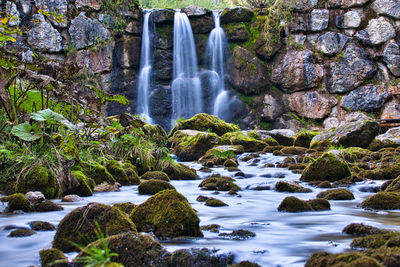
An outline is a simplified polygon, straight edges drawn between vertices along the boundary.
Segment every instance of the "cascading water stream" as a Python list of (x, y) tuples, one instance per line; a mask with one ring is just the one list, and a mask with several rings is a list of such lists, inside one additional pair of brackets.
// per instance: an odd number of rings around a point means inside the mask
[(198, 71), (198, 64), (193, 34), (189, 20), (186, 14), (176, 10), (174, 20), (174, 38), (173, 61), (173, 79), (171, 87), (172, 91), (172, 125), (175, 120), (182, 117), (189, 118), (198, 113), (203, 112), (203, 105), (201, 83)]
[(147, 10), (144, 15), (144, 19), (142, 37), (141, 53), (140, 70), (138, 80), (138, 85), (137, 108), (137, 113), (141, 115), (145, 119), (147, 123), (152, 123), (149, 107), (149, 97), (151, 89), (152, 58), (151, 53), (151, 41), (150, 20), (151, 10)]
[(209, 69), (214, 73), (208, 77), (213, 81), (209, 81), (212, 93), (213, 110), (212, 111), (213, 114), (223, 119), (227, 119), (227, 114), (229, 111), (229, 105), (230, 99), (228, 91), (225, 90), (225, 66), (227, 43), (226, 35), (220, 25), (220, 13), (214, 10), (213, 14), (215, 23), (215, 28), (211, 32), (208, 40), (206, 52), (206, 60), (208, 61)]

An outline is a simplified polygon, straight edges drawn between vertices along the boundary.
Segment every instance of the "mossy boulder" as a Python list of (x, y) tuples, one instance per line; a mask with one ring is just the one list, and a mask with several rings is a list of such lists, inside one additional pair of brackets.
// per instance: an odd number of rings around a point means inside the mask
[(241, 22), (250, 22), (252, 19), (254, 15), (253, 11), (247, 8), (239, 7), (236, 7), (232, 8), (228, 8), (224, 9), (221, 15), (221, 21), (224, 25), (226, 23)]
[(245, 152), (254, 152), (263, 151), (263, 149), (269, 145), (265, 142), (258, 139), (257, 140), (257, 136), (252, 135), (247, 132), (237, 131), (235, 132), (229, 132), (224, 135), (223, 136), (224, 139), (229, 141), (231, 145), (241, 145), (244, 149)]
[(310, 204), (303, 200), (299, 199), (296, 197), (286, 197), (280, 204), (278, 208), (278, 211), (285, 212), (296, 212), (311, 211), (313, 210)]
[(239, 230), (235, 230), (229, 233), (221, 233), (217, 236), (222, 237), (225, 239), (238, 240), (243, 240), (248, 239), (252, 237), (255, 237), (256, 235), (255, 233), (244, 229), (237, 229)]
[(215, 116), (203, 113), (201, 113), (196, 115), (189, 119), (185, 120), (178, 121), (174, 127), (169, 134), (169, 137), (173, 136), (176, 131), (181, 130), (192, 130), (203, 131), (205, 132), (210, 131), (217, 134), (217, 135), (221, 136), (228, 132), (231, 132), (241, 130), (238, 126), (233, 124), (227, 123)]
[(315, 212), (316, 211), (330, 210), (330, 204), (328, 200), (320, 198), (315, 199), (309, 200), (307, 201)]
[(199, 162), (206, 166), (223, 165), (226, 160), (230, 159), (234, 159), (237, 154), (239, 154), (244, 153), (244, 149), (243, 146), (239, 145), (220, 145), (222, 146), (217, 146), (210, 149), (199, 159)]
[(388, 230), (382, 229), (368, 225), (367, 225), (360, 223), (352, 223), (348, 225), (341, 231), (343, 232), (350, 235), (360, 236), (361, 235), (368, 235), (381, 234), (389, 232)]
[(228, 206), (227, 204), (220, 200), (210, 197), (211, 198), (207, 198), (205, 202), (205, 206), (216, 207)]
[(364, 170), (359, 173), (359, 176), (366, 179), (377, 180), (389, 180), (397, 178), (400, 174), (400, 166), (395, 164), (381, 164), (383, 165), (379, 166), (372, 170)]
[(55, 203), (49, 200), (46, 200), (42, 202), (37, 206), (35, 207), (35, 211), (40, 212), (46, 212), (55, 211), (59, 211), (65, 209), (60, 205)]
[(95, 186), (95, 181), (92, 179), (86, 176), (83, 172), (78, 170), (73, 170), (75, 171), (71, 171), (72, 176), (79, 182), (79, 186), (73, 189), (68, 191), (68, 194), (75, 194), (79, 196), (89, 196), (93, 195), (93, 191)]
[(53, 171), (47, 168), (40, 166), (38, 166), (28, 173), (24, 178), (20, 180), (17, 186), (17, 191), (23, 193), (30, 191), (41, 191), (46, 198), (55, 198), (59, 188), (58, 189), (57, 181), (55, 175)]
[(290, 147), (285, 147), (280, 150), (284, 155), (302, 155), (306, 154), (307, 150), (307, 149), (303, 147), (293, 146), (288, 146)]
[(203, 190), (210, 190), (225, 191), (236, 192), (241, 190), (241, 189), (238, 185), (234, 183), (234, 179), (230, 177), (222, 177), (217, 175), (213, 175), (213, 176), (207, 178), (202, 181), (199, 185)]
[(152, 179), (154, 180), (150, 180), (142, 182), (138, 187), (139, 194), (149, 195), (153, 195), (161, 191), (168, 189), (175, 189), (175, 187), (173, 186), (168, 182), (162, 180)]
[(386, 232), (388, 233), (370, 235), (353, 239), (352, 244), (351, 242), (351, 247), (362, 248), (372, 249), (376, 249), (384, 246), (389, 247), (395, 247), (395, 246), (399, 247), (400, 245), (400, 233), (392, 232)]
[(95, 161), (91, 161), (87, 163), (81, 163), (81, 164), (86, 175), (94, 180), (96, 184), (100, 184), (104, 182), (106, 182), (110, 184), (114, 184), (116, 182), (114, 178), (109, 171), (107, 171), (106, 167)]
[(171, 181), (172, 180), (195, 180), (199, 178), (195, 169), (189, 167), (181, 163), (166, 161), (163, 167), (162, 166), (162, 171), (168, 175)]
[(294, 146), (297, 146), (306, 148), (310, 148), (310, 144), (312, 139), (317, 135), (319, 134), (319, 132), (309, 131), (302, 131), (298, 133), (297, 133), (294, 138)]
[(242, 261), (238, 263), (232, 265), (232, 267), (262, 267), (258, 264), (253, 262), (247, 261)]
[(139, 184), (140, 182), (136, 169), (132, 164), (128, 163), (122, 164), (119, 162), (115, 160), (108, 160), (106, 163), (106, 167), (109, 172), (111, 173), (115, 180), (121, 184), (122, 185), (130, 185)]
[(147, 138), (151, 141), (157, 144), (165, 144), (167, 141), (167, 135), (164, 129), (159, 125), (157, 125), (145, 124), (143, 128), (142, 129)]
[(400, 193), (400, 176), (395, 179), (391, 181), (385, 186), (384, 191), (387, 192), (396, 192)]
[(381, 210), (387, 210), (400, 209), (400, 194), (395, 192), (378, 192), (378, 193), (369, 197), (361, 203), (361, 207), (366, 209)]
[(66, 262), (64, 263), (54, 263), (57, 261), (67, 261), (67, 257), (59, 250), (54, 248), (49, 248), (51, 249), (44, 249), (39, 251), (40, 258), (41, 264), (42, 267), (65, 267), (69, 265)]
[(116, 208), (117, 208), (123, 212), (129, 215), (133, 210), (133, 209), (137, 207), (137, 205), (130, 202), (125, 202), (121, 203), (117, 203), (112, 206)]
[(350, 191), (346, 189), (340, 188), (338, 189), (332, 189), (321, 192), (316, 196), (319, 198), (323, 198), (329, 200), (353, 200), (354, 198), (354, 196), (351, 191)]
[(33, 235), (36, 233), (34, 230), (27, 228), (20, 228), (15, 230), (14, 230), (7, 236), (10, 237), (25, 237)]
[(340, 254), (333, 254), (325, 252), (318, 252), (313, 254), (312, 254), (305, 264), (305, 267), (324, 267), (328, 266), (337, 267), (357, 267), (361, 266), (366, 267), (383, 267), (376, 259), (367, 256), (359, 252), (352, 252)]
[(229, 253), (221, 253), (217, 250), (213, 249), (212, 251), (206, 248), (197, 249), (199, 248), (194, 248), (190, 249), (183, 249), (177, 250), (173, 252), (170, 258), (170, 266), (173, 267), (190, 266), (199, 267), (204, 266), (204, 267), (208, 266), (219, 267), (231, 266), (234, 258), (233, 254)]
[(199, 226), (199, 219), (197, 215), (190, 205), (186, 198), (175, 190), (165, 190), (156, 194), (134, 209), (130, 216), (132, 220), (136, 225), (139, 231), (152, 232), (159, 238), (170, 238), (182, 236), (197, 237), (201, 237), (202, 235)]
[(305, 168), (300, 179), (300, 180), (308, 182), (313, 181), (320, 181), (327, 180), (332, 182), (340, 180), (350, 176), (351, 175), (350, 170), (346, 163), (343, 162), (338, 159), (331, 153), (325, 153)]
[(383, 148), (392, 147), (399, 147), (400, 145), (400, 127), (396, 127), (388, 130), (387, 132), (380, 135), (376, 136), (369, 146), (368, 148), (373, 151), (375, 151), (379, 150)]
[(238, 165), (238, 164), (235, 160), (231, 159), (227, 159), (223, 164), (223, 166), (227, 168), (232, 167), (237, 167)]
[(142, 175), (141, 178), (143, 180), (152, 180), (154, 179), (161, 180), (169, 182), (170, 180), (167, 174), (163, 172), (159, 171), (149, 171)]
[(33, 222), (29, 222), (29, 224), (32, 230), (39, 231), (52, 231), (56, 230), (55, 226), (48, 222), (44, 221), (31, 221)]
[(171, 148), (171, 152), (175, 154), (179, 160), (184, 161), (193, 161), (197, 160), (201, 157), (210, 149), (216, 145), (223, 144), (228, 144), (223, 139), (216, 134), (211, 132), (202, 132), (194, 130), (177, 130), (173, 136), (169, 138), (169, 143)]
[(279, 192), (283, 192), (298, 193), (307, 193), (312, 192), (312, 190), (308, 188), (305, 188), (297, 184), (285, 182), (286, 181), (280, 181), (275, 184), (275, 190)]
[(19, 210), (21, 210), (25, 212), (28, 212), (32, 210), (31, 204), (28, 200), (24, 195), (20, 193), (16, 193), (5, 197), (2, 197), (0, 200), (3, 202), (8, 202), (7, 208), (7, 212), (13, 212)]
[[(167, 267), (170, 254), (164, 249), (160, 243), (154, 240), (152, 236), (139, 234), (135, 232), (127, 232), (110, 236), (105, 239), (111, 252), (119, 254), (118, 255), (111, 257), (111, 261), (120, 263), (124, 266), (154, 266)], [(87, 248), (91, 248), (95, 247), (101, 249), (104, 247), (100, 239), (88, 245)], [(89, 256), (81, 252), (77, 257)]]
[(83, 245), (86, 245), (98, 239), (95, 232), (96, 226), (96, 222), (98, 223), (102, 232), (109, 235), (113, 235), (128, 231), (136, 232), (136, 228), (132, 221), (129, 219), (128, 215), (116, 208), (107, 205), (96, 203), (91, 203), (83, 207), (76, 208), (64, 217), (59, 224), (53, 242), (53, 247), (59, 249), (64, 252), (69, 252), (78, 250), (78, 248), (72, 245), (70, 241)]

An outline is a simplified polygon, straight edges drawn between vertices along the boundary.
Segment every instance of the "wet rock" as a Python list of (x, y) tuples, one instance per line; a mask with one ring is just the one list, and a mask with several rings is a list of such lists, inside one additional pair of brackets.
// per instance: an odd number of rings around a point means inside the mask
[(224, 239), (237, 240), (245, 240), (256, 236), (257, 235), (253, 232), (247, 230), (241, 229), (237, 230), (235, 230), (230, 233), (221, 233), (217, 236), (224, 238)]
[(30, 236), (36, 234), (36, 232), (35, 231), (28, 228), (19, 228), (21, 229), (17, 229), (9, 233), (8, 237), (25, 237)]
[(245, 152), (243, 146), (239, 145), (221, 145), (223, 146), (218, 146), (214, 147), (206, 152), (204, 156), (199, 159), (199, 162), (204, 164), (203, 165), (209, 166), (214, 165), (222, 165), (228, 160), (232, 160), (236, 165), (237, 167), (237, 161), (234, 159), (236, 154), (240, 154)]
[(351, 28), (357, 28), (360, 26), (362, 18), (359, 12), (352, 10), (350, 10), (345, 13), (341, 15), (335, 17), (335, 23), (338, 28), (348, 29)]
[(100, 3), (96, 0), (77, 0), (75, 4), (78, 9), (81, 8), (85, 8), (96, 11), (100, 10)]
[[(198, 16), (192, 17), (191, 16), (190, 21), (192, 29), (193, 34), (207, 34), (211, 32), (212, 29), (213, 31), (214, 25), (214, 21), (212, 16), (211, 13), (209, 15), (197, 17)], [(203, 54), (198, 53), (199, 58), (202, 58)]]
[(354, 196), (351, 191), (348, 191), (350, 190), (339, 188), (341, 189), (333, 189), (325, 191), (322, 192), (317, 195), (318, 198), (323, 198), (329, 200), (350, 200), (354, 199)]
[(152, 195), (153, 195), (161, 191), (168, 189), (175, 189), (175, 187), (173, 186), (168, 182), (160, 180), (155, 179), (151, 180), (145, 181), (139, 184), (138, 188), (139, 194)]
[(210, 190), (225, 191), (236, 192), (241, 190), (241, 189), (238, 185), (234, 183), (234, 179), (233, 179), (229, 177), (222, 177), (217, 175), (213, 175), (203, 180), (199, 185), (203, 190)]
[(350, 91), (356, 88), (360, 85), (366, 80), (372, 78), (376, 71), (376, 68), (372, 61), (369, 58), (364, 50), (358, 47), (354, 44), (350, 44), (346, 49), (342, 59), (338, 62), (330, 62), (330, 70), (328, 76), (327, 88), (330, 93), (342, 93)]
[(400, 209), (400, 194), (395, 192), (378, 192), (378, 193), (370, 197), (369, 197), (361, 203), (361, 207), (366, 209), (381, 210), (387, 210)]
[(196, 170), (189, 167), (181, 163), (167, 163), (162, 169), (162, 171), (166, 173), (172, 181), (173, 180), (195, 180), (199, 178), (197, 175)]
[(110, 32), (102, 26), (102, 24), (95, 19), (93, 19), (86, 17), (84, 12), (81, 12), (78, 16), (71, 21), (71, 25), (69, 29), (69, 33), (71, 37), (73, 43), (78, 50), (92, 45), (96, 42), (104, 41), (108, 40), (111, 36)]
[(259, 264), (248, 261), (242, 261), (233, 265), (231, 266), (234, 267), (262, 267)]
[(117, 208), (125, 213), (129, 215), (133, 210), (133, 209), (137, 207), (137, 205), (130, 202), (125, 202), (121, 203), (117, 203), (112, 206), (116, 208)]
[(132, 21), (130, 22), (129, 22), (125, 29), (125, 33), (126, 32), (130, 34), (140, 35), (142, 33), (143, 27), (142, 23), (138, 21)]
[(25, 194), (26, 199), (35, 207), (39, 205), (39, 204), (45, 200), (45, 197), (42, 192), (38, 191), (30, 191)]
[(50, 16), (48, 18), (52, 23), (58, 27), (62, 28), (66, 28), (68, 24), (67, 23), (67, 22), (68, 0), (34, 0), (37, 9), (41, 9), (44, 11), (53, 12), (57, 13), (56, 14), (55, 18), (57, 15), (61, 15), (63, 20), (64, 21), (58, 21), (54, 19)]
[(33, 222), (29, 222), (29, 224), (32, 230), (39, 231), (52, 231), (56, 230), (56, 227), (52, 224), (48, 222), (42, 221), (31, 221)]
[(46, 52), (59, 52), (63, 50), (63, 40), (61, 34), (48, 22), (47, 22), (42, 14), (36, 14), (31, 18), (37, 22), (34, 25), (27, 33), (27, 41), (30, 46), (35, 49)]
[(168, 9), (157, 9), (152, 12), (150, 16), (151, 21), (152, 21), (157, 24), (168, 23), (173, 23), (174, 21), (174, 14), (175, 14), (174, 10)]
[(172, 254), (170, 259), (171, 263), (171, 266), (190, 266), (197, 267), (214, 266), (219, 267), (230, 266), (232, 263), (234, 258), (233, 254), (229, 253), (219, 253), (217, 249), (210, 250), (206, 248), (199, 249), (197, 248), (190, 249), (181, 249), (176, 251)]
[(331, 108), (337, 104), (337, 99), (329, 94), (321, 94), (316, 91), (309, 91), (305, 92), (298, 92), (294, 93), (289, 96), (289, 108), (293, 111), (297, 112), (298, 114), (307, 118), (314, 119), (322, 119), (331, 113)]
[(229, 25), (224, 25), (223, 28), (225, 32), (229, 42), (244, 42), (248, 40), (249, 38), (249, 34), (245, 25), (243, 24), (227, 24)]
[(204, 231), (209, 231), (214, 233), (218, 233), (220, 228), (221, 228), (221, 226), (217, 224), (213, 224), (209, 225), (201, 226), (201, 230)]
[(351, 252), (340, 254), (333, 254), (325, 252), (319, 252), (312, 254), (310, 258), (306, 261), (305, 267), (312, 267), (335, 266), (350, 267), (359, 266), (363, 266), (378, 267), (382, 266), (378, 261), (371, 257), (366, 256), (359, 252)]
[[(163, 248), (161, 244), (148, 235), (137, 234), (137, 233), (128, 231), (117, 235), (110, 236), (105, 239), (111, 252), (117, 253), (118, 256), (111, 257), (113, 261), (123, 264), (123, 266), (157, 266), (164, 267), (169, 266), (169, 258), (170, 254)], [(98, 240), (88, 245), (87, 248), (96, 247), (102, 249), (103, 247), (102, 240)], [(82, 253), (77, 256), (88, 256)]]
[(39, 251), (40, 256), (41, 266), (46, 267), (67, 267), (68, 263), (59, 263), (55, 264), (55, 261), (67, 261), (67, 257), (65, 257), (63, 253), (59, 250), (54, 248), (49, 248), (51, 249), (44, 249)]
[(369, 45), (376, 46), (381, 44), (395, 37), (396, 33), (395, 29), (391, 23), (388, 19), (383, 17), (379, 17), (378, 19), (373, 19), (369, 21), (368, 25), (365, 30), (362, 30), (356, 33), (355, 37), (361, 42), (365, 45)]
[(210, 197), (211, 198), (207, 198), (205, 202), (205, 206), (216, 207), (228, 206), (229, 205), (220, 200)]
[(361, 120), (359, 121), (351, 122), (337, 128), (334, 128), (321, 133), (313, 138), (310, 146), (312, 149), (318, 147), (318, 145), (324, 142), (330, 143), (330, 145), (341, 145), (345, 147), (359, 147), (366, 148), (371, 142), (374, 138), (379, 132), (379, 124), (376, 122), (368, 120)]
[(113, 185), (109, 184), (105, 182), (100, 184), (94, 187), (93, 192), (119, 192), (120, 190), (120, 185), (115, 184)]
[(376, 86), (371, 84), (364, 86), (360, 87), (357, 89), (352, 91), (345, 97), (344, 97), (342, 106), (346, 109), (355, 110), (359, 110), (369, 112), (377, 111), (382, 107), (386, 100), (390, 96), (390, 92), (387, 91), (385, 87), (381, 86)]
[(313, 162), (304, 170), (300, 179), (302, 181), (321, 181), (325, 180), (332, 181), (337, 181), (345, 178), (351, 175), (350, 170), (347, 164), (337, 159), (333, 154), (329, 153), (325, 153), (314, 162)]
[(1, 201), (4, 202), (8, 202), (8, 204), (6, 210), (8, 212), (12, 212), (16, 211), (21, 210), (25, 212), (28, 212), (32, 210), (31, 205), (31, 204), (28, 200), (24, 195), (20, 193), (16, 193), (5, 197), (0, 198)]
[(67, 195), (62, 198), (62, 202), (79, 202), (83, 201), (83, 198), (79, 197), (81, 196), (75, 195)]
[(283, 192), (298, 193), (307, 193), (312, 192), (312, 190), (308, 188), (305, 188), (297, 184), (285, 182), (286, 181), (280, 181), (275, 184), (275, 190), (279, 192)]
[(263, 104), (262, 117), (267, 121), (273, 121), (283, 114), (284, 110), (283, 109), (283, 104), (281, 103), (281, 99), (272, 95), (268, 94), (267, 93), (264, 97)]
[(286, 197), (280, 204), (278, 208), (278, 211), (285, 212), (295, 212), (312, 211), (312, 208), (310, 204), (303, 200), (301, 200), (295, 197)]
[(316, 199), (308, 200), (307, 203), (310, 204), (310, 205), (314, 211), (321, 211), (330, 210), (330, 204), (328, 200), (320, 198), (318, 198)]
[(377, 14), (382, 15), (386, 15), (393, 18), (398, 19), (400, 19), (400, 4), (398, 1), (394, 0), (377, 0), (373, 2), (372, 7)]
[(400, 146), (400, 127), (390, 128), (386, 133), (376, 136), (375, 138), (371, 143), (369, 147), (372, 150), (378, 150), (385, 147), (396, 147)]
[(88, 71), (88, 73), (93, 74), (107, 72), (111, 70), (113, 49), (112, 44), (106, 44), (108, 45), (98, 47), (96, 50), (82, 50), (78, 51), (68, 58), (79, 67)]
[(292, 146), (293, 144), (295, 134), (294, 131), (293, 131), (289, 129), (273, 129), (275, 130), (267, 131), (258, 131), (268, 135), (278, 142), (280, 145), (285, 146)]
[(40, 212), (44, 212), (57, 211), (65, 209), (62, 206), (55, 203), (49, 200), (46, 200), (42, 202), (35, 208), (35, 211)]
[(250, 22), (252, 19), (254, 14), (252, 10), (246, 8), (240, 7), (236, 7), (232, 8), (225, 8), (221, 15), (221, 23), (223, 24), (235, 22)]
[(243, 47), (238, 46), (234, 50), (232, 56), (232, 61), (231, 74), (229, 80), (232, 86), (237, 90), (242, 93), (246, 95), (258, 94), (261, 92), (265, 91), (269, 88), (269, 84), (266, 78), (266, 69), (261, 60), (260, 60)]
[(336, 54), (340, 52), (344, 48), (346, 44), (349, 40), (349, 37), (340, 33), (334, 32), (326, 32), (325, 34), (321, 35), (318, 39), (316, 46), (317, 49), (327, 55), (331, 56)]
[(327, 27), (328, 29), (329, 21), (329, 10), (325, 9), (313, 9), (310, 15), (310, 30), (313, 31), (321, 31), (326, 29)]
[(236, 161), (232, 159), (227, 159), (223, 164), (223, 166), (227, 168), (238, 167), (238, 165), (237, 161)]
[(353, 223), (348, 225), (341, 231), (343, 232), (350, 235), (356, 235), (354, 236), (364, 235), (368, 235), (381, 234), (389, 232), (390, 231), (367, 225), (360, 223)]
[(138, 68), (140, 64), (140, 49), (135, 48), (140, 47), (141, 43), (141, 38), (136, 36), (125, 36), (125, 37), (117, 42), (114, 49), (114, 53), (117, 57), (116, 60), (118, 65), (122, 68)]
[(136, 233), (136, 227), (125, 213), (116, 208), (107, 205), (95, 203), (91, 203), (86, 206), (75, 209), (64, 217), (59, 224), (53, 242), (53, 247), (65, 252), (73, 251), (79, 249), (69, 242), (72, 241), (79, 244), (84, 245), (97, 240), (95, 232), (96, 227), (94, 222), (98, 223), (102, 232), (112, 235), (128, 231), (132, 231)]
[(139, 231), (152, 232), (159, 238), (170, 238), (182, 236), (200, 237), (202, 234), (199, 227), (199, 219), (197, 215), (190, 205), (186, 198), (175, 190), (165, 190), (153, 196), (133, 210), (130, 217), (136, 225)]
[(400, 77), (400, 47), (399, 45), (396, 41), (392, 40), (386, 44), (382, 55), (383, 56), (383, 60), (386, 64), (392, 74), (397, 77)]

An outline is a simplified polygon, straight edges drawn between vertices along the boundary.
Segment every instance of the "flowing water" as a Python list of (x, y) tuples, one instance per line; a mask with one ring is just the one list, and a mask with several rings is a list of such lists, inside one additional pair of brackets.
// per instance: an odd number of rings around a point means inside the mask
[[(277, 208), (282, 200), (287, 196), (295, 196), (306, 200), (315, 198), (318, 193), (325, 189), (310, 188), (314, 191), (310, 193), (281, 193), (273, 190), (276, 181), (298, 181), (300, 175), (282, 168), (268, 168), (262, 167), (267, 163), (281, 162), (285, 158), (262, 153), (255, 164), (240, 160), (248, 154), (244, 154), (239, 157), (239, 168), (246, 174), (246, 178), (237, 177), (236, 183), (244, 189), (236, 196), (230, 195), (226, 192), (203, 191), (198, 186), (201, 180), (189, 181), (172, 181), (171, 183), (188, 199), (192, 206), (198, 213), (201, 225), (218, 224), (222, 226), (221, 232), (228, 232), (239, 229), (246, 229), (256, 233), (256, 237), (241, 241), (222, 239), (219, 234), (203, 231), (205, 238), (163, 242), (164, 246), (170, 251), (183, 248), (215, 248), (223, 252), (232, 252), (235, 256), (235, 261), (248, 260), (256, 262), (263, 266), (302, 266), (311, 253), (321, 250), (336, 253), (342, 252), (348, 249), (352, 238), (341, 232), (344, 227), (351, 223), (364, 223), (383, 228), (400, 230), (399, 211), (383, 211), (379, 212), (367, 211), (356, 206), (364, 199), (373, 194), (364, 192), (363, 188), (380, 186), (383, 181), (366, 181), (349, 187), (356, 199), (349, 201), (331, 201), (331, 211), (292, 213), (278, 212)], [(62, 211), (41, 213), (28, 213), (20, 215), (10, 215), (0, 214), (0, 266), (26, 266), (39, 263), (38, 250), (50, 247), (55, 231), (45, 232), (38, 232), (33, 236), (21, 238), (11, 238), (7, 237), (10, 231), (3, 228), (8, 225), (27, 226), (29, 221), (38, 220), (48, 221), (56, 225), (69, 212), (77, 207), (85, 205), (89, 202), (98, 202), (108, 204), (128, 201), (139, 204), (146, 200), (149, 196), (138, 195), (137, 186), (127, 186), (122, 188), (120, 192), (98, 193), (91, 197), (84, 198), (85, 202), (75, 203), (61, 203), (59, 199), (54, 201), (66, 208)], [(195, 200), (199, 195), (212, 196), (226, 202), (229, 207), (208, 207)], [(268, 185), (273, 189), (262, 191), (252, 190), (258, 185)], [(213, 168), (213, 172), (225, 175), (233, 175), (222, 168)], [(197, 163), (186, 163), (192, 167), (198, 169), (202, 166)], [(211, 174), (197, 172), (203, 178)], [(0, 204), (0, 210), (6, 206)]]
[(208, 68), (212, 71), (214, 75), (209, 75), (210, 83), (209, 81), (210, 86), (211, 94), (213, 105), (213, 109), (212, 114), (217, 116), (222, 119), (227, 120), (229, 111), (230, 99), (228, 91), (225, 90), (225, 68), (227, 57), (227, 39), (224, 31), (220, 25), (220, 12), (214, 10), (213, 14), (215, 25), (209, 36), (206, 50), (205, 59), (208, 64)]
[(151, 124), (152, 120), (150, 115), (149, 104), (149, 96), (151, 92), (152, 64), (151, 41), (151, 27), (150, 20), (151, 10), (146, 10), (144, 15), (144, 19), (142, 36), (141, 53), (140, 66), (140, 70), (138, 80), (137, 110), (136, 112), (144, 118), (146, 122)]
[(174, 37), (173, 60), (173, 80), (171, 85), (172, 93), (172, 126), (175, 120), (183, 117), (188, 118), (203, 111), (203, 107), (201, 83), (198, 71), (198, 64), (193, 34), (189, 20), (186, 14), (176, 10), (174, 18)]

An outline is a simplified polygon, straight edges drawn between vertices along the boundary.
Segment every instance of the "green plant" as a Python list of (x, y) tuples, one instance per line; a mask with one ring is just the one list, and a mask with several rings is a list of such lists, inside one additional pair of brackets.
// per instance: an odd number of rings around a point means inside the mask
[(235, 153), (231, 150), (229, 150), (223, 151), (216, 150), (212, 152), (213, 156), (217, 157), (218, 158), (222, 158), (226, 159), (231, 158), (235, 158)]
[(81, 256), (76, 258), (77, 263), (83, 263), (85, 267), (102, 267), (111, 262), (111, 257), (117, 257), (119, 253), (112, 253), (108, 246), (108, 242), (102, 232), (98, 222), (96, 220), (96, 229), (95, 231), (97, 239), (100, 240), (101, 245), (99, 247), (93, 246), (86, 247), (77, 243), (70, 241), (70, 243), (79, 248), (82, 254), (85, 254), (89, 256)]

